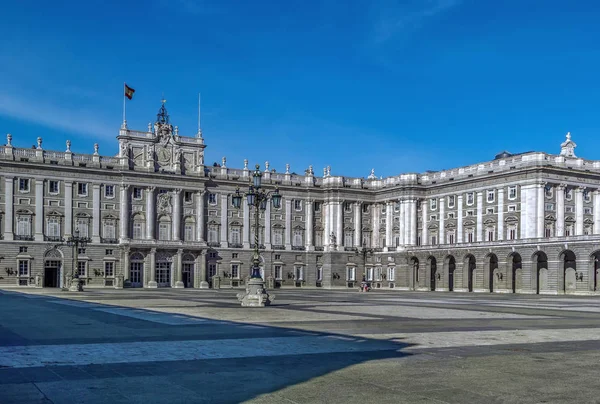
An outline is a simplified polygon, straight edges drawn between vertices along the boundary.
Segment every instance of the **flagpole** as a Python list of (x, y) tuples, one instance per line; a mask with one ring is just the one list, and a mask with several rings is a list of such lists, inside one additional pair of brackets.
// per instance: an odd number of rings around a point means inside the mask
[(123, 124), (127, 123), (126, 122), (126, 103), (125, 88), (126, 84), (124, 81), (123, 94)]
[(198, 132), (202, 131), (201, 130), (201, 94), (199, 91), (198, 98)]

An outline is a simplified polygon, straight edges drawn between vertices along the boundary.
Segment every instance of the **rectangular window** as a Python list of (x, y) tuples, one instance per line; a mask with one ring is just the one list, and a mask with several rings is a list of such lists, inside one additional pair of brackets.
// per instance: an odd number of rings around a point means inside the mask
[(19, 252), (22, 253), (27, 253), (28, 251), (28, 247), (19, 247)]
[(486, 210), (486, 214), (494, 214), (494, 208), (487, 208)]
[(572, 206), (565, 206), (565, 212), (569, 213), (573, 213), (574, 211), (574, 207)]
[(430, 200), (430, 209), (432, 210), (436, 210), (437, 208), (437, 199), (433, 198), (431, 199)]
[(216, 194), (212, 193), (209, 193), (208, 196), (208, 203), (212, 205), (215, 205), (217, 202)]
[(448, 206), (449, 208), (453, 208), (455, 205), (455, 196), (451, 195), (452, 196), (448, 196)]
[(368, 204), (364, 204), (363, 203), (362, 208), (363, 213), (369, 213), (370, 206)]
[(347, 280), (350, 281), (355, 281), (356, 279), (356, 268), (354, 267), (347, 267)]
[(282, 279), (282, 266), (280, 265), (275, 265), (274, 267), (275, 275), (275, 279), (280, 280)]
[(143, 223), (139, 222), (134, 222), (133, 225), (133, 239), (138, 239), (138, 240), (143, 238)]
[(437, 215), (430, 215), (430, 221), (433, 221), (437, 220)]
[(239, 269), (239, 265), (237, 264), (232, 264), (231, 267), (231, 277), (234, 279), (239, 279), (240, 275)]
[(299, 247), (303, 245), (303, 232), (300, 230), (294, 230), (293, 238), (293, 242), (292, 245), (295, 246)]
[(160, 223), (159, 224), (159, 240), (170, 240), (170, 222), (162, 222)]
[(572, 228), (571, 226), (567, 226), (565, 229), (565, 236), (571, 236), (572, 232)]
[(29, 216), (18, 216), (17, 219), (17, 235), (22, 236), (31, 236), (31, 217)]
[(455, 218), (455, 214), (454, 212), (450, 212), (447, 214), (447, 218), (449, 219), (453, 219)]
[(391, 282), (391, 281), (395, 281), (395, 267), (388, 267), (387, 272), (387, 280)]
[(105, 262), (104, 265), (104, 271), (105, 277), (113, 277), (114, 275), (114, 262)]
[(494, 230), (488, 230), (488, 241), (494, 241), (494, 232), (495, 234)]
[(517, 190), (516, 186), (512, 186), (508, 188), (508, 199), (512, 200), (516, 199), (517, 195)]
[(19, 276), (28, 276), (29, 274), (29, 260), (19, 260), (18, 263), (19, 272)]
[(89, 222), (87, 218), (81, 218), (77, 220), (76, 228), (79, 232), (79, 236), (85, 238), (87, 238), (89, 233), (88, 231), (89, 225), (88, 227), (88, 222)]
[(114, 185), (105, 185), (105, 197), (108, 198), (112, 198), (115, 196), (114, 189)]
[(321, 266), (320, 266), (316, 268), (316, 280), (319, 282), (321, 282), (323, 278), (323, 270)]
[(60, 237), (60, 221), (58, 217), (49, 217), (47, 221), (47, 236), (50, 237)]
[(437, 244), (437, 237), (435, 236), (431, 236), (431, 244), (433, 245)]
[(142, 199), (142, 189), (140, 188), (135, 187), (134, 189), (133, 187), (133, 199), (139, 200)]
[(468, 205), (472, 205), (474, 202), (474, 194), (473, 192), (469, 192), (468, 194), (467, 192), (466, 204)]
[(373, 281), (374, 275), (374, 270), (371, 266), (370, 268), (367, 268), (366, 279), (368, 281)]
[(283, 245), (283, 231), (280, 229), (274, 229), (273, 234), (273, 244), (279, 246)]
[(208, 231), (208, 242), (218, 242), (218, 230), (217, 226), (211, 225), (213, 226), (209, 226)]
[(451, 234), (448, 234), (448, 244), (454, 244), (455, 242), (455, 235), (453, 233), (449, 233)]
[(304, 280), (303, 273), (303, 266), (295, 266), (294, 269), (294, 279), (298, 281), (300, 281)]
[(194, 228), (194, 224), (192, 223), (186, 223), (184, 226), (184, 240), (187, 241), (194, 241), (194, 233), (195, 235)]
[(239, 244), (241, 243), (240, 236), (240, 228), (238, 227), (233, 227), (235, 228), (231, 228), (230, 238), (230, 242), (233, 244)]
[(474, 211), (472, 210), (467, 210), (466, 212), (466, 216), (474, 216)]
[(487, 202), (494, 202), (495, 198), (495, 191), (493, 190), (488, 190), (487, 193)]
[(321, 202), (314, 202), (314, 211), (316, 212), (320, 212), (321, 210)]
[(300, 211), (302, 210), (302, 206), (301, 202), (303, 202), (300, 200), (294, 200), (294, 208), (296, 211)]
[(377, 281), (381, 281), (382, 279), (382, 268), (380, 267), (376, 267), (374, 270), (374, 280)]
[(588, 207), (585, 207), (584, 210), (584, 214), (592, 214), (592, 208)]
[(85, 183), (77, 183), (77, 192), (79, 196), (87, 196), (87, 189), (88, 191), (87, 185), (89, 184)]
[(78, 255), (85, 255), (86, 251), (86, 248), (78, 248)]
[(208, 266), (208, 277), (212, 282), (212, 276), (213, 278), (216, 274), (216, 271), (217, 267), (215, 263), (209, 263)]
[(545, 237), (548, 238), (552, 237), (551, 230), (551, 228), (547, 227), (545, 229)]
[(354, 233), (350, 231), (348, 231), (344, 233), (344, 246), (351, 247), (353, 246), (353, 239)]
[(79, 277), (86, 277), (87, 262), (85, 261), (78, 261), (77, 264), (77, 273)]
[(54, 194), (60, 193), (59, 192), (59, 182), (55, 180), (50, 180), (48, 184), (48, 189), (49, 193)]
[(30, 188), (30, 181), (29, 179), (19, 178), (19, 191), (24, 192), (28, 192)]
[(470, 230), (467, 234), (467, 242), (469, 243), (473, 243), (474, 239), (472, 230), (471, 232)]
[(510, 228), (509, 231), (509, 235), (508, 235), (510, 240), (515, 240), (516, 238), (516, 229), (512, 228)]
[(184, 202), (187, 203), (192, 203), (193, 201), (193, 193), (189, 191), (185, 191), (184, 194)]
[(554, 209), (554, 204), (550, 203), (547, 203), (545, 208), (547, 212), (548, 211), (553, 211)]
[(275, 254), (275, 260), (281, 260), (281, 255), (279, 254)]
[(515, 212), (516, 210), (516, 205), (509, 205), (508, 208), (508, 212)]
[(113, 254), (113, 249), (106, 249), (105, 251), (105, 255), (110, 256), (114, 255)]

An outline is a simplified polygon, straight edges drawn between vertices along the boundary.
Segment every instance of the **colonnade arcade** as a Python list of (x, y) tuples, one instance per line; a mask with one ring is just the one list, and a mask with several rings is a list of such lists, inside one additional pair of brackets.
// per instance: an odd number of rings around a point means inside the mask
[(481, 256), (480, 252), (452, 253), (441, 256), (437, 255), (412, 255), (408, 260), (408, 281), (409, 289), (428, 291), (482, 292), (495, 292), (537, 294), (561, 294), (595, 292), (600, 290), (600, 250), (595, 250), (590, 254), (576, 253), (575, 249), (564, 249), (556, 254), (537, 249), (533, 251), (511, 251), (506, 254), (489, 252)]

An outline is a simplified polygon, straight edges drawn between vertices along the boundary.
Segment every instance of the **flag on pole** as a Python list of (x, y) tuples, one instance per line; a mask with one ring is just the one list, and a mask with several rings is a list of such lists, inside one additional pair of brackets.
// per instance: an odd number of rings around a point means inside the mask
[(125, 97), (126, 97), (130, 100), (131, 100), (135, 91), (134, 89), (130, 87), (126, 84), (124, 86), (124, 93)]

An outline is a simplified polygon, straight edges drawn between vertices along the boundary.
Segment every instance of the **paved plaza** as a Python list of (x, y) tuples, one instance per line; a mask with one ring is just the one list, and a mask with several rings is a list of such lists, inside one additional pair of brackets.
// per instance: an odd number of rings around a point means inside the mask
[(48, 289), (0, 290), (0, 403), (253, 403), (600, 403), (598, 365), (600, 358), (600, 299), (595, 297), (429, 293), (386, 291), (369, 292), (318, 290), (277, 290), (274, 306), (260, 309), (239, 307), (233, 290), (89, 290), (79, 294)]

